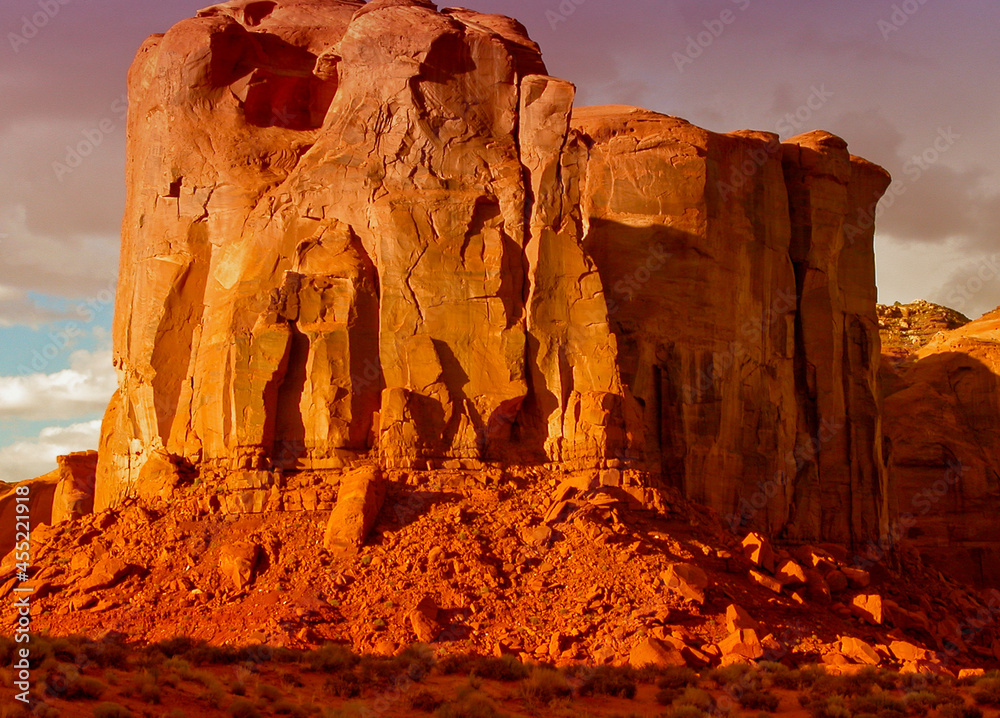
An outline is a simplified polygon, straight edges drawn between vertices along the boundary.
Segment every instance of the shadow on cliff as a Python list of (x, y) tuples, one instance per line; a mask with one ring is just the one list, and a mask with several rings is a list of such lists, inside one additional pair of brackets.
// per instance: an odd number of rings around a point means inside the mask
[[(686, 376), (676, 348), (693, 326), (704, 322), (705, 310), (722, 304), (716, 279), (704, 269), (718, 262), (706, 246), (706, 237), (661, 224), (638, 228), (607, 219), (593, 218), (583, 245), (600, 275), (608, 310), (609, 326), (618, 346), (618, 367), (622, 380), (641, 408), (646, 426), (644, 445), (637, 448), (644, 457), (645, 468), (659, 471), (667, 483), (683, 491), (684, 462), (687, 449), (683, 443), (686, 432), (683, 408), (685, 389), (700, 381), (700, 376), (713, 371), (709, 364), (696, 377)], [(707, 407), (715, 400), (715, 382), (697, 387), (700, 402)], [(708, 424), (712, 425), (721, 419), (708, 412)]]
[(977, 358), (964, 352), (949, 351), (928, 355), (912, 362), (882, 364), (884, 407), (885, 460), (889, 468), (892, 505), (888, 543), (901, 541), (920, 552), (928, 562), (955, 578), (982, 586), (1000, 586), (1000, 530), (992, 518), (1000, 508), (1000, 466), (995, 458), (1000, 450), (1000, 376)]

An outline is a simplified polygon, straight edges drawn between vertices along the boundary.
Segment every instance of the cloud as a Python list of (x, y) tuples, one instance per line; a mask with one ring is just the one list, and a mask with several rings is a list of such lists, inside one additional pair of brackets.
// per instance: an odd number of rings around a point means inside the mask
[(0, 263), (0, 286), (10, 292), (33, 291), (56, 296), (80, 298), (97, 295), (113, 287), (117, 277), (118, 238), (95, 235), (61, 237), (35, 232), (28, 225), (25, 205), (0, 205), (0, 251), (4, 260)]
[(18, 442), (0, 449), (0, 481), (9, 482), (16, 482), (40, 476), (57, 468), (56, 458), (61, 455), (92, 449), (97, 449), (100, 435), (101, 419), (87, 422), (74, 424), (67, 427), (51, 427), (43, 429), (36, 438)]
[(8, 328), (14, 326), (28, 326), (34, 328), (46, 323), (74, 318), (75, 315), (62, 311), (56, 311), (41, 306), (31, 299), (25, 291), (0, 284), (0, 328)]
[(112, 365), (112, 354), (108, 350), (95, 352), (80, 350), (70, 356), (70, 368), (51, 374), (38, 373), (25, 376), (0, 377), (0, 419), (15, 419), (29, 421), (63, 421), (100, 413), (104, 411), (117, 386), (117, 377)]

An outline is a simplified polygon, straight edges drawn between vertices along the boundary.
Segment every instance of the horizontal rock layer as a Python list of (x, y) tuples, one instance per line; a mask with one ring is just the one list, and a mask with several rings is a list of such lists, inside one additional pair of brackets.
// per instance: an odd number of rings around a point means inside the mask
[(711, 133), (672, 117), (628, 107), (574, 109), (574, 86), (547, 75), (538, 48), (516, 21), (416, 0), (281, 0), (265, 3), (240, 0), (209, 8), (144, 43), (130, 73), (128, 187), (115, 332), (115, 360), (121, 383), (105, 417), (95, 505), (109, 507), (131, 494), (164, 493), (182, 473), (299, 471), (343, 467), (364, 456), (387, 466), (477, 467), (483, 462), (556, 464), (570, 469), (628, 467), (646, 471), (732, 518), (790, 538), (854, 541), (879, 535), (888, 520), (876, 381), (879, 354), (871, 222), (863, 221), (889, 183), (885, 171), (850, 155), (843, 140), (819, 131), (784, 142), (761, 132)]

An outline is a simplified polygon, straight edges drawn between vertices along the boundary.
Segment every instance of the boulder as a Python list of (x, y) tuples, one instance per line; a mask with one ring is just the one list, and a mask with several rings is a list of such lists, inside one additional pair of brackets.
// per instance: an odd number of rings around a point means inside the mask
[(846, 575), (837, 569), (828, 572), (825, 576), (825, 580), (832, 594), (837, 594), (847, 590), (849, 586), (849, 581)]
[(884, 613), (882, 597), (878, 594), (860, 594), (854, 597), (849, 607), (852, 613), (868, 623), (875, 625), (882, 625)]
[(408, 617), (411, 627), (419, 642), (430, 643), (436, 640), (440, 635), (443, 629), (442, 624), (438, 621), (440, 610), (432, 597), (426, 595), (409, 614)]
[(798, 586), (807, 584), (807, 578), (804, 569), (796, 562), (790, 559), (780, 563), (775, 570), (774, 576), (783, 586)]
[(642, 668), (650, 665), (658, 667), (686, 666), (687, 662), (681, 651), (655, 638), (648, 637), (641, 640), (630, 650), (628, 661), (629, 665), (635, 668)]
[(892, 641), (889, 645), (889, 650), (894, 657), (899, 660), (905, 662), (925, 661), (929, 659), (931, 655), (929, 651), (906, 641)]
[(829, 604), (831, 601), (831, 590), (821, 572), (815, 569), (807, 569), (805, 572), (807, 584), (806, 591), (809, 598), (820, 603)]
[(751, 629), (741, 629), (733, 632), (718, 644), (723, 657), (730, 656), (737, 656), (751, 660), (756, 660), (764, 656), (764, 650), (755, 630)]
[(775, 593), (782, 593), (783, 584), (775, 578), (755, 570), (750, 570), (750, 578), (759, 585)]
[(856, 589), (862, 589), (868, 587), (871, 582), (871, 578), (869, 572), (861, 569), (846, 567), (841, 567), (840, 571), (847, 579), (850, 587)]
[(88, 575), (75, 583), (75, 588), (82, 593), (105, 590), (113, 587), (119, 584), (128, 576), (137, 569), (120, 558), (105, 554), (93, 567)]
[(742, 544), (744, 555), (756, 566), (762, 568), (769, 573), (773, 573), (775, 569), (775, 561), (774, 552), (769, 540), (759, 533), (754, 532), (749, 534), (743, 539)]
[(356, 552), (362, 544), (374, 525), (385, 500), (386, 492), (386, 484), (378, 468), (369, 466), (361, 468), (344, 475), (341, 481), (336, 503), (328, 521), (324, 539), (324, 547), (332, 553), (341, 555)]
[(741, 630), (755, 630), (759, 629), (759, 622), (754, 619), (749, 613), (742, 608), (734, 604), (727, 606), (725, 621), (727, 630), (731, 635)]
[(229, 580), (237, 591), (243, 591), (254, 579), (261, 548), (257, 544), (248, 542), (238, 542), (224, 545), (220, 548), (219, 563), (219, 569), (223, 576)]
[(880, 664), (880, 658), (876, 650), (871, 645), (858, 638), (845, 636), (840, 638), (840, 642), (839, 647), (840, 653), (853, 663), (876, 666)]
[(667, 570), (662, 573), (661, 577), (667, 589), (695, 603), (704, 604), (704, 594), (709, 584), (708, 578), (704, 571), (698, 567), (691, 564), (679, 563), (669, 565)]

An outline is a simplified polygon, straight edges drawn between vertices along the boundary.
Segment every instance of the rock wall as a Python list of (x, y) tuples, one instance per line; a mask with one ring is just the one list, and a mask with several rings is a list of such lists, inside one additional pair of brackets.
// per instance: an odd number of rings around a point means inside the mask
[(903, 546), (918, 552), (931, 563), (960, 580), (995, 586), (1000, 585), (1000, 527), (995, 520), (1000, 508), (1000, 353), (996, 349), (1000, 330), (1000, 311), (995, 311), (963, 327), (941, 333), (897, 367), (886, 366), (885, 428), (895, 504), (893, 521), (884, 537), (861, 555), (876, 559), (883, 553)]
[(547, 463), (571, 469), (630, 467), (647, 471), (741, 523), (793, 538), (851, 541), (878, 535), (887, 520), (876, 380), (878, 351), (872, 233), (853, 229), (849, 221), (878, 199), (889, 181), (884, 171), (848, 154), (844, 141), (822, 132), (783, 142), (766, 133), (714, 134), (673, 118), (629, 107), (574, 109), (574, 86), (547, 74), (538, 48), (516, 21), (416, 0), (236, 2), (211, 7), (144, 43), (130, 73), (128, 189), (115, 332), (115, 359), (121, 385), (105, 417), (95, 505), (109, 507), (131, 494), (164, 492), (185, 470), (222, 473), (337, 469), (366, 456), (389, 468), (434, 466), (476, 469), (484, 462)]
[[(98, 458), (97, 451), (75, 453), (57, 458), (58, 468), (40, 477), (15, 484), (0, 484), (0, 557), (6, 556), (19, 541), (17, 527), (18, 519), (26, 518), (32, 530), (43, 525), (54, 525), (92, 512), (94, 504), (95, 475)], [(18, 511), (18, 487), (27, 492), (28, 516)]]

